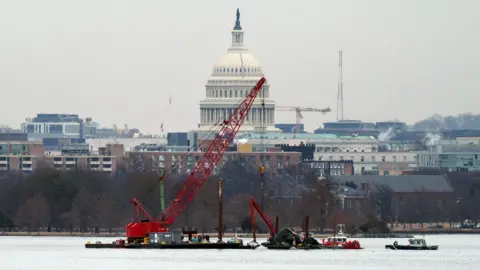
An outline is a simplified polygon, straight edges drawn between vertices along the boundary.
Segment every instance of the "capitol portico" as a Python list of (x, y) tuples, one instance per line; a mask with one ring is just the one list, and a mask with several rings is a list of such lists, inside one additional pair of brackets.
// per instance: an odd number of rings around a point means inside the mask
[[(244, 32), (240, 24), (240, 13), (237, 8), (237, 16), (235, 25), (232, 32), (232, 45), (214, 66), (210, 77), (206, 85), (206, 98), (200, 102), (200, 119), (199, 130), (204, 131), (211, 130), (212, 126), (219, 123), (228, 118), (256, 84), (263, 75), (263, 70), (254, 56), (244, 45)], [(280, 130), (274, 127), (275, 121), (274, 113), (275, 111), (275, 102), (270, 99), (270, 87), (267, 80), (264, 84), (261, 91), (257, 97), (239, 132), (259, 132), (263, 131), (272, 132), (279, 132)]]

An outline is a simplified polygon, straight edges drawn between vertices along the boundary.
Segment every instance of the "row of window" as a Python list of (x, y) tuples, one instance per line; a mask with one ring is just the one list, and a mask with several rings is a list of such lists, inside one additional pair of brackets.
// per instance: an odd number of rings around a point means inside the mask
[[(32, 160), (32, 158), (30, 157), (22, 157), (20, 160), (20, 162), (31, 162)], [(0, 162), (8, 162), (10, 159), (7, 157), (0, 157)]]
[[(112, 168), (112, 164), (104, 164), (101, 166), (98, 164), (91, 164), (87, 167), (90, 169), (102, 169), (102, 168), (106, 169), (110, 169)], [(64, 164), (66, 165), (60, 164), (55, 164), (52, 166), (56, 169), (66, 168), (69, 169), (73, 169), (77, 168), (77, 165), (75, 164)]]
[(27, 153), (29, 148), (29, 144), (0, 144), (0, 154), (23, 154)]
[(242, 85), (256, 85), (258, 81), (254, 80), (241, 80), (243, 81), (237, 80), (209, 80), (208, 79), (207, 84), (224, 84), (237, 85), (235, 86)]
[[(318, 147), (317, 149), (316, 147), (316, 152), (365, 152), (365, 149), (361, 148), (362, 149), (351, 149), (347, 148), (329, 147)], [(368, 151), (375, 152), (377, 151), (377, 148), (375, 147), (370, 148), (372, 149), (367, 149)]]
[[(108, 171), (112, 171), (112, 164), (103, 164), (103, 167), (98, 164), (93, 164), (87, 167), (90, 169), (94, 169), (92, 170), (99, 169), (104, 169)], [(78, 167), (74, 164), (65, 164), (67, 165), (59, 164), (54, 164), (53, 167), (55, 169), (64, 169), (62, 168), (69, 169), (75, 169)], [(19, 164), (16, 168), (17, 169), (26, 170), (30, 171), (34, 169), (33, 168), (32, 164)], [(9, 164), (0, 164), (0, 170), (3, 171), (7, 171), (15, 168)]]
[(24, 130), (28, 133), (35, 133), (42, 134), (46, 133), (55, 134), (60, 134), (67, 133), (78, 134), (80, 131), (80, 124), (76, 123), (61, 124), (43, 123), (34, 123), (30, 124), (26, 124), (26, 130)]
[[(207, 91), (207, 97), (214, 98), (231, 98), (236, 97), (234, 98), (241, 97), (246, 97), (250, 93), (251, 89), (237, 90), (239, 89), (233, 90), (216, 90), (210, 89), (208, 90)], [(258, 95), (261, 97), (265, 97), (265, 92), (263, 89), (262, 92)]]
[[(287, 160), (285, 161), (290, 161), (290, 156), (286, 155), (276, 155), (276, 160), (278, 161), (282, 161)], [(271, 155), (260, 155), (260, 161), (263, 162), (263, 161), (270, 162), (271, 160)], [(171, 158), (172, 162), (182, 161), (182, 155), (177, 155), (179, 156), (172, 155)], [(256, 160), (256, 156), (254, 155), (248, 155), (244, 158), (248, 161), (254, 161)], [(192, 162), (194, 156), (190, 155), (187, 155), (187, 160), (188, 162)], [(159, 161), (165, 161), (165, 156), (163, 155), (159, 155), (158, 158)], [(232, 160), (236, 158), (233, 156), (227, 157), (229, 156), (224, 156), (224, 161), (229, 159)], [(195, 161), (198, 162), (200, 158), (199, 156), (195, 156)], [(155, 157), (152, 158), (155, 159)]]
[(257, 68), (249, 68), (242, 67), (238, 68), (215, 68), (214, 71), (218, 73), (219, 72), (248, 72), (246, 73), (252, 72), (259, 73), (261, 72), (261, 68), (255, 67)]
[[(388, 160), (391, 161), (395, 162), (400, 161), (408, 161), (408, 157), (407, 156), (403, 156), (402, 159), (397, 158), (397, 156), (392, 156), (392, 160)], [(387, 160), (386, 156), (381, 156), (381, 162), (387, 162)], [(371, 156), (370, 160), (368, 161), (376, 162), (376, 156)], [(365, 156), (361, 156), (360, 158), (360, 162), (365, 162), (366, 160)], [(337, 159), (330, 155), (328, 159), (331, 161), (335, 160)], [(355, 161), (355, 157), (354, 156), (351, 156), (347, 159)], [(345, 156), (340, 156), (339, 155), (338, 160), (345, 160), (344, 157)], [(417, 161), (417, 156), (414, 156), (414, 161)]]
[[(182, 170), (184, 167), (179, 162), (172, 164), (171, 172), (175, 174)], [(284, 162), (286, 163), (280, 162), (276, 162), (276, 169), (282, 169), (287, 168), (291, 165), (289, 161)], [(187, 163), (186, 170), (185, 170), (188, 174), (194, 168), (194, 164), (192, 163)], [(272, 169), (271, 168), (270, 163), (265, 163), (264, 165), (266, 170)], [(163, 162), (159, 162), (159, 168), (165, 168), (165, 163)], [(214, 173), (218, 172), (218, 167), (220, 166), (216, 166), (214, 169)], [(223, 161), (222, 166), (223, 167), (226, 165), (226, 161)]]
[[(68, 162), (72, 162), (76, 161), (77, 158), (73, 157), (54, 157), (53, 160), (55, 162), (60, 162), (64, 161)], [(98, 162), (101, 160), (104, 162), (108, 162), (112, 161), (112, 158), (110, 157), (105, 157), (101, 158), (97, 157), (91, 157), (87, 159), (91, 162)]]

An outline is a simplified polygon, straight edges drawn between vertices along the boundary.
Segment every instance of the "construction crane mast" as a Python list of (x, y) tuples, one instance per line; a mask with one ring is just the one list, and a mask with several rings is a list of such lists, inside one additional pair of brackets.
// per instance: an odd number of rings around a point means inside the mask
[(302, 112), (320, 112), (324, 114), (331, 111), (330, 107), (321, 109), (317, 108), (306, 108), (302, 107), (286, 106), (277, 106), (276, 109), (282, 111), (295, 111), (296, 113), (296, 120), (295, 131), (296, 133), (300, 133), (300, 123), (303, 118)]
[[(216, 134), (210, 145), (188, 177), (178, 194), (162, 213), (158, 219), (154, 220), (142, 206), (136, 198), (133, 198), (131, 202), (134, 206), (135, 211), (134, 222), (128, 223), (126, 231), (127, 237), (127, 241), (130, 242), (147, 237), (149, 233), (168, 231), (167, 226), (172, 224), (185, 208), (194, 198), (223, 156), (228, 147), (232, 142), (251, 108), (254, 101), (261, 89), (266, 79), (262, 77), (244, 100), (239, 105), (228, 119), (224, 120), (219, 131)], [(140, 221), (140, 213), (145, 219)]]

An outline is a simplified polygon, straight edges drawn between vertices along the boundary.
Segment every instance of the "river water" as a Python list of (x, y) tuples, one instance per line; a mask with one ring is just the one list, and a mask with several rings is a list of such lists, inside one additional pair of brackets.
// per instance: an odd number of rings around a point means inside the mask
[[(109, 249), (84, 249), (85, 241), (93, 241), (112, 242), (113, 238), (51, 237), (0, 237), (0, 270), (16, 269), (27, 270), (52, 270), (57, 269), (78, 270), (103, 270), (112, 269), (117, 270), (126, 269), (130, 270), (157, 269), (175, 270), (186, 269), (190, 270), (201, 269), (211, 270), (216, 269), (228, 270), (239, 269), (245, 270), (256, 269), (289, 269), (353, 269), (357, 270), (370, 269), (400, 269), (404, 270), (423, 269), (447, 270), (480, 269), (480, 235), (437, 235), (426, 236), (427, 244), (440, 246), (438, 251), (401, 251), (385, 250), (384, 245), (393, 243), (394, 239), (358, 239), (365, 250), (313, 250), (309, 251), (297, 250), (283, 251), (267, 250), (261, 246), (255, 250), (135, 250)], [(407, 239), (398, 239), (399, 244), (406, 244)]]

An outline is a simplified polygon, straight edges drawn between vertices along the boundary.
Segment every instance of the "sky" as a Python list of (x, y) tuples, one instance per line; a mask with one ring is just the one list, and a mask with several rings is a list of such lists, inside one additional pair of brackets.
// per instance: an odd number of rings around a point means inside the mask
[[(260, 63), (271, 86), (271, 96), (278, 106), (331, 107), (333, 112), (327, 114), (305, 113), (302, 121), (308, 130), (313, 130), (326, 121), (336, 121), (338, 51), (343, 49), (344, 118), (371, 121), (400, 120), (413, 123), (434, 114), (453, 115), (465, 112), (479, 113), (478, 102), (480, 95), (480, 34), (480, 1), (472, 0), (389, 0), (299, 0), (295, 1), (211, 0), (196, 1), (120, 0), (16, 0), (0, 2), (0, 123), (16, 128), (27, 118), (39, 113), (70, 113), (88, 117), (106, 127), (129, 125), (151, 133), (158, 133), (162, 122), (168, 123), (168, 130), (185, 131), (194, 129), (199, 121), (199, 101), (205, 97), (205, 85), (214, 65), (230, 45), (236, 10), (240, 7), (242, 28), (245, 32), (244, 42)], [(276, 122), (295, 122), (295, 112), (276, 112)], [(172, 104), (168, 102), (171, 94)]]

